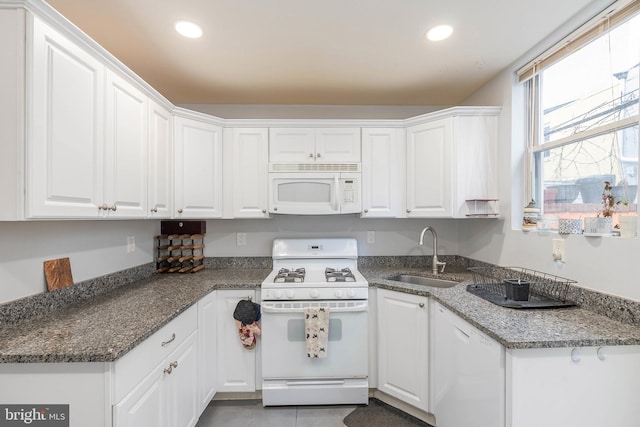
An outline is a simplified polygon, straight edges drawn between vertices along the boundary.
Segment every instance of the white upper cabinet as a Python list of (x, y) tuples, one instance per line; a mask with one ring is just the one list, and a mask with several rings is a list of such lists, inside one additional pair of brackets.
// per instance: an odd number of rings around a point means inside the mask
[(497, 198), (497, 116), (500, 108), (492, 107), (456, 107), (439, 113), (431, 120), (407, 128), (407, 138), (406, 157), (407, 161), (406, 208), (406, 217), (464, 218), (473, 214), (474, 203), (486, 203)]
[(451, 119), (443, 119), (407, 128), (407, 146), (406, 150), (407, 166), (407, 192), (406, 209), (407, 217), (451, 217), (451, 146), (452, 136)]
[(224, 174), (225, 194), (224, 206), (225, 210), (225, 217), (232, 218), (268, 218), (268, 159), (269, 151), (268, 128), (234, 128), (225, 130), (224, 144), (225, 158), (224, 164), (225, 168)]
[(174, 206), (176, 218), (222, 218), (222, 127), (190, 118), (176, 116), (174, 120), (175, 136), (174, 193), (175, 201)]
[(98, 207), (105, 203), (103, 188), (104, 138), (104, 67), (101, 62), (40, 20), (35, 17), (26, 21), (32, 25), (31, 41), (27, 48), (31, 65), (28, 70), (27, 127), (26, 163), (27, 167), (27, 216), (33, 218), (64, 217), (98, 217), (100, 213)]
[(171, 112), (157, 103), (150, 100), (149, 105), (149, 159), (148, 206), (150, 217), (155, 218), (171, 218), (172, 211), (173, 169), (172, 161), (173, 135), (173, 121)]
[(404, 130), (399, 128), (362, 128), (362, 218), (387, 218), (402, 217), (404, 194), (403, 190), (405, 181), (405, 153)]
[(108, 69), (106, 76), (106, 108), (104, 174), (104, 203), (103, 210), (113, 217), (147, 217), (148, 141), (148, 101), (146, 95), (123, 78)]
[(361, 162), (361, 151), (360, 128), (269, 128), (269, 161), (274, 162), (302, 163), (327, 162)]

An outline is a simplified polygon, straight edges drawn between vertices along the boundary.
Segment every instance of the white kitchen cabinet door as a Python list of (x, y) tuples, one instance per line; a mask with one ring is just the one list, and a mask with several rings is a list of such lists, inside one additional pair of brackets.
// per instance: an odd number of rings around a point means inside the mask
[(361, 143), (360, 128), (269, 128), (269, 162), (296, 163), (335, 162), (341, 163), (354, 162), (358, 164), (361, 160)]
[(487, 426), (500, 427), (505, 426), (505, 351), (504, 347), (438, 303), (432, 300), (431, 313), (431, 322), (432, 334), (430, 363), (432, 371), (430, 396), (431, 400), (430, 407), (436, 418), (438, 427), (483, 427)]
[(388, 218), (403, 217), (404, 192), (403, 191), (405, 180), (405, 151), (404, 130), (396, 128), (363, 128), (362, 133), (362, 218)]
[(191, 336), (168, 358), (168, 364), (163, 371), (165, 375), (164, 380), (165, 398), (167, 414), (165, 427), (193, 427), (197, 422), (200, 414), (199, 407), (198, 376), (198, 356), (197, 333), (193, 332)]
[(106, 111), (105, 134), (104, 179), (105, 184), (104, 203), (107, 208), (102, 210), (110, 217), (143, 218), (148, 216), (147, 205), (148, 157), (148, 101), (146, 95), (123, 78), (108, 69), (106, 76)]
[(421, 410), (429, 411), (428, 403), (429, 379), (429, 333), (428, 298), (420, 296), (382, 289), (378, 289), (377, 293), (378, 323), (378, 389), (383, 392), (399, 399)]
[(170, 218), (172, 211), (172, 183), (173, 123), (171, 112), (157, 103), (149, 100), (149, 171), (148, 200), (149, 216), (153, 218)]
[(78, 217), (97, 218), (102, 211), (97, 208), (103, 205), (104, 117), (104, 66), (100, 61), (37, 18), (31, 15), (28, 24), (32, 25), (31, 41), (28, 45), (30, 64), (27, 83), (27, 122), (28, 126), (26, 158), (27, 172), (27, 218), (69, 218)]
[(245, 349), (239, 338), (239, 334), (233, 314), (237, 304), (240, 300), (250, 298), (255, 299), (255, 291), (249, 290), (217, 290), (218, 309), (217, 328), (217, 392), (253, 392), (256, 388), (255, 374), (256, 370), (256, 354), (260, 348), (260, 338), (258, 338), (256, 347), (251, 350)]
[(214, 290), (198, 302), (198, 387), (199, 393), (198, 397), (199, 413), (202, 413), (213, 398), (216, 392), (216, 382), (217, 362), (216, 345), (217, 323), (217, 291)]
[(603, 426), (636, 427), (640, 418), (640, 406), (637, 401), (640, 391), (640, 345), (627, 346), (524, 349), (511, 349), (507, 351), (507, 410), (507, 427), (599, 427)]
[(164, 374), (161, 367), (157, 367), (135, 389), (120, 402), (113, 407), (113, 427), (158, 427), (167, 425), (166, 413), (165, 394), (163, 386), (164, 380)]
[(175, 137), (175, 161), (174, 168), (175, 174), (174, 181), (175, 189), (174, 193), (175, 201), (174, 206), (176, 218), (222, 218), (222, 129), (218, 126), (189, 118), (174, 117)]
[(350, 162), (355, 162), (357, 163), (361, 161), (361, 133), (360, 128), (319, 128), (315, 130), (315, 139), (316, 161), (341, 163)]
[(269, 162), (285, 162), (294, 163), (315, 162), (315, 131), (311, 128), (269, 128)]
[(232, 141), (231, 145), (233, 170), (231, 180), (233, 189), (232, 194), (233, 218), (268, 218), (268, 154), (269, 150), (268, 135), (268, 130), (259, 128), (243, 129), (237, 128), (232, 130)]
[(451, 185), (452, 125), (452, 118), (447, 118), (407, 128), (407, 141), (406, 156), (407, 162), (406, 177), (407, 181), (406, 208), (407, 217), (448, 217), (452, 216), (451, 201)]

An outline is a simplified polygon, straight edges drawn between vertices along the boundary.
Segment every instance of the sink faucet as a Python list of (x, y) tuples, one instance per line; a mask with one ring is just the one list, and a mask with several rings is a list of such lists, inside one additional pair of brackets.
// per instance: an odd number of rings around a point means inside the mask
[(443, 273), (445, 268), (446, 262), (438, 262), (437, 251), (437, 235), (435, 230), (432, 226), (427, 226), (421, 232), (420, 236), (419, 245), (423, 245), (424, 236), (426, 231), (431, 231), (433, 238), (433, 246), (432, 269), (432, 273), (437, 276), (438, 273), (438, 266), (442, 266), (441, 273)]

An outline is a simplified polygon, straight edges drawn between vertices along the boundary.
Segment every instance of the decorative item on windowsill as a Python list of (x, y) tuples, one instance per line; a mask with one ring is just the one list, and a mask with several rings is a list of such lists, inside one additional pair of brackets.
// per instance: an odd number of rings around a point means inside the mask
[(610, 181), (604, 181), (604, 188), (602, 194), (602, 209), (597, 214), (596, 218), (585, 218), (585, 236), (608, 236), (612, 235), (613, 227), (613, 215), (617, 206), (620, 205), (628, 205), (627, 200), (616, 200), (616, 197), (612, 193), (612, 187)]
[(529, 203), (524, 209), (522, 230), (526, 232), (533, 230), (537, 228), (538, 219), (540, 211), (536, 204), (533, 198)]

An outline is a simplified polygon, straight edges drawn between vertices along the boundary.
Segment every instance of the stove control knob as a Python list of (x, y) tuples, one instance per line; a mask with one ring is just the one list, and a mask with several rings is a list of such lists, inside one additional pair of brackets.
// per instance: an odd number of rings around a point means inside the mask
[(276, 292), (275, 290), (275, 298), (277, 299), (281, 299), (283, 295), (283, 294), (281, 290), (277, 290)]
[(336, 298), (343, 298), (344, 294), (345, 293), (341, 290), (336, 290), (335, 293)]
[(287, 290), (286, 293), (287, 298), (289, 299), (293, 299), (295, 296), (295, 292), (292, 290)]
[(318, 298), (320, 296), (320, 292), (316, 289), (312, 289), (311, 291), (310, 289), (310, 297), (313, 298)]
[(347, 297), (349, 298), (353, 298), (357, 295), (356, 294), (355, 290), (351, 289), (348, 289), (347, 292)]

